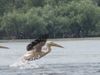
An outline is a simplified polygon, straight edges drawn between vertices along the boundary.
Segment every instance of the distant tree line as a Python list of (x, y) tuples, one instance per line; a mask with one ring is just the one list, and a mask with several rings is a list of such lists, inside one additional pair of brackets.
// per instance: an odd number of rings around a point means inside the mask
[(100, 0), (0, 0), (0, 39), (31, 39), (35, 38), (39, 35), (46, 33), (49, 33), (49, 38), (64, 38), (71, 37), (69, 38), (78, 37), (91, 37), (100, 36)]

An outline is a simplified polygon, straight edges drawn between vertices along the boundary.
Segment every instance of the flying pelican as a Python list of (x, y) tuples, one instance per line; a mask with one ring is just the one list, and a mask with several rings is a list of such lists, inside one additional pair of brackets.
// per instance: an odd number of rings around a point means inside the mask
[(24, 61), (30, 61), (34, 60), (39, 59), (51, 52), (52, 49), (50, 48), (54, 46), (57, 47), (63, 48), (64, 47), (53, 42), (47, 41), (48, 35), (49, 34), (45, 34), (41, 36), (40, 37), (33, 41), (29, 44), (27, 46), (27, 52), (23, 55), (21, 60)]
[(0, 46), (0, 48), (9, 49), (9, 48), (4, 46)]

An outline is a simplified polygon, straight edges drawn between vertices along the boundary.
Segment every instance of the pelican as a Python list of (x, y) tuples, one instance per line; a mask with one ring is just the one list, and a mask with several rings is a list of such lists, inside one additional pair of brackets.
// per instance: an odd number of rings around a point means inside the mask
[(27, 52), (23, 55), (21, 60), (23, 61), (27, 61), (25, 60), (30, 61), (42, 58), (43, 57), (49, 53), (51, 52), (53, 46), (54, 47), (58, 47), (63, 48), (63, 46), (57, 44), (51, 41), (47, 41), (48, 35), (49, 34), (45, 34), (41, 36), (40, 37), (33, 41), (29, 44), (28, 44), (26, 48), (27, 48)]
[(9, 48), (4, 46), (0, 46), (0, 48), (9, 49)]

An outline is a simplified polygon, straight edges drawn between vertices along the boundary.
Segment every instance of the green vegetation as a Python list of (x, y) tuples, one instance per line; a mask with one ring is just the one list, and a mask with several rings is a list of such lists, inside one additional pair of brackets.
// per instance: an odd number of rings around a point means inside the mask
[(49, 37), (52, 38), (59, 38), (76, 37), (91, 37), (100, 36), (100, 0), (0, 0), (0, 39), (31, 39), (37, 37), (38, 35), (46, 33), (46, 32), (49, 33)]

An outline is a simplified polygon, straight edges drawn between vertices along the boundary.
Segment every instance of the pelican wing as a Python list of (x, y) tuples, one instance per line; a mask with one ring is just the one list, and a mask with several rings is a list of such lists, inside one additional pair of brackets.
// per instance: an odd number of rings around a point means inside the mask
[(42, 52), (37, 52), (33, 50), (29, 51), (28, 51), (22, 56), (22, 60), (29, 60), (27, 61), (37, 60), (45, 56), (52, 51), (50, 50), (46, 51), (48, 52), (44, 52), (40, 51)]
[(37, 51), (41, 51), (42, 46), (44, 46), (48, 37), (48, 34), (45, 34), (41, 36), (36, 39), (29, 44), (27, 46), (27, 51), (34, 50), (35, 49)]
[(4, 46), (0, 46), (0, 48), (9, 49), (9, 48)]

